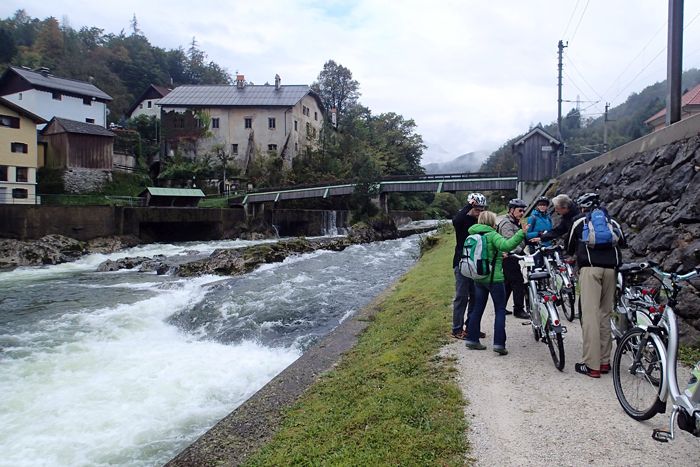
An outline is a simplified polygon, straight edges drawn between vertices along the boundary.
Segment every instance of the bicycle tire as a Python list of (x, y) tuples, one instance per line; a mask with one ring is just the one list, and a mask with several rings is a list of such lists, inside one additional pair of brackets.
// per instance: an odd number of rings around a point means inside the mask
[[(665, 404), (659, 398), (659, 393), (663, 376), (660, 358), (662, 354), (659, 350), (655, 341), (645, 337), (645, 331), (640, 328), (632, 328), (621, 337), (615, 352), (612, 367), (614, 388), (619, 402), (625, 412), (632, 418), (639, 421), (647, 420), (665, 410)], [(638, 352), (641, 345), (642, 351)]]
[(552, 325), (549, 319), (545, 325), (545, 330), (547, 337), (546, 341), (553, 361), (555, 366), (559, 371), (563, 371), (565, 364), (565, 355), (563, 341), (563, 337), (561, 332), (555, 332), (554, 338), (552, 338)]
[(561, 305), (564, 315), (569, 322), (573, 322), (576, 318), (575, 295), (572, 291), (565, 291), (561, 290)]
[(527, 312), (531, 318), (531, 325), (535, 342), (538, 342), (540, 339), (540, 334), (539, 330), (532, 319), (533, 315), (533, 309), (531, 305), (530, 290), (528, 286), (527, 292), (525, 295), (525, 308)]

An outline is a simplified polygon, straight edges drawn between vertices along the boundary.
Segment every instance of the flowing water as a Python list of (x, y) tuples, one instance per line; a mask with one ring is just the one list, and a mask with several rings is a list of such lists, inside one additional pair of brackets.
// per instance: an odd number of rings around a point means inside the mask
[(418, 255), (418, 237), (414, 237), (351, 247), (341, 252), (320, 251), (288, 258), (282, 263), (265, 265), (250, 274), (229, 278), (210, 276), (183, 278), (130, 271), (98, 273), (95, 266), (106, 259), (163, 254), (174, 261), (208, 255), (216, 248), (234, 248), (260, 242), (229, 241), (141, 246), (110, 255), (91, 255), (72, 263), (44, 267), (22, 268), (0, 273), (0, 466), (162, 465), (245, 400), (296, 359), (303, 351), (363, 306), (413, 265)]

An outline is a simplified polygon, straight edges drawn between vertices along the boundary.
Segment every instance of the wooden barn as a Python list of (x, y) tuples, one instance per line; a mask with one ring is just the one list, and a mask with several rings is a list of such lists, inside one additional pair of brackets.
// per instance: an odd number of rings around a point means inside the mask
[(46, 166), (50, 168), (79, 168), (112, 170), (113, 162), (113, 154), (114, 134), (105, 128), (98, 125), (76, 121), (58, 117), (54, 117), (42, 131), (40, 141), (47, 144)]
[(558, 153), (562, 143), (553, 136), (546, 132), (541, 126), (537, 126), (519, 140), (514, 143), (512, 148), (518, 162), (518, 179), (521, 181), (538, 181), (549, 180), (557, 175), (558, 166), (557, 168)]

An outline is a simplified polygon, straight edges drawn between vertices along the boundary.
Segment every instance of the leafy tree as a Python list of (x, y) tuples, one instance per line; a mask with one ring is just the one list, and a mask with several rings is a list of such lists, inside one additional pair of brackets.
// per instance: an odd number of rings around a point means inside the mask
[(324, 65), (322, 70), (318, 76), (317, 81), (310, 87), (319, 94), (326, 110), (329, 111), (334, 107), (337, 111), (339, 123), (345, 119), (344, 113), (346, 109), (357, 103), (360, 95), (359, 90), (359, 83), (352, 78), (352, 72), (348, 69), (332, 60), (328, 60)]

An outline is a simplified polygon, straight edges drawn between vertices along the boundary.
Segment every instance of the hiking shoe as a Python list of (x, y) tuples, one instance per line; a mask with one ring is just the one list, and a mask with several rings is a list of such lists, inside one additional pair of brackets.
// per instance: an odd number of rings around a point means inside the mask
[(506, 309), (505, 312), (506, 315), (510, 315), (514, 313), (510, 310)]
[(469, 349), (474, 350), (484, 350), (487, 348), (486, 346), (482, 344), (477, 342), (477, 343), (468, 342), (464, 345)]
[(494, 347), (493, 350), (495, 352), (502, 356), (508, 355), (508, 351), (506, 348), (502, 347)]
[(610, 372), (611, 368), (610, 364), (608, 363), (604, 363), (600, 365), (600, 373), (602, 374), (606, 374)]
[(530, 315), (525, 311), (515, 311), (513, 314), (514, 317), (520, 319), (530, 319)]
[(600, 378), (601, 374), (600, 370), (595, 370), (590, 368), (584, 363), (576, 363), (575, 366), (575, 371), (593, 378)]
[(465, 340), (467, 336), (467, 332), (465, 330), (461, 330), (463, 331), (452, 332), (452, 337), (456, 338), (457, 339)]

